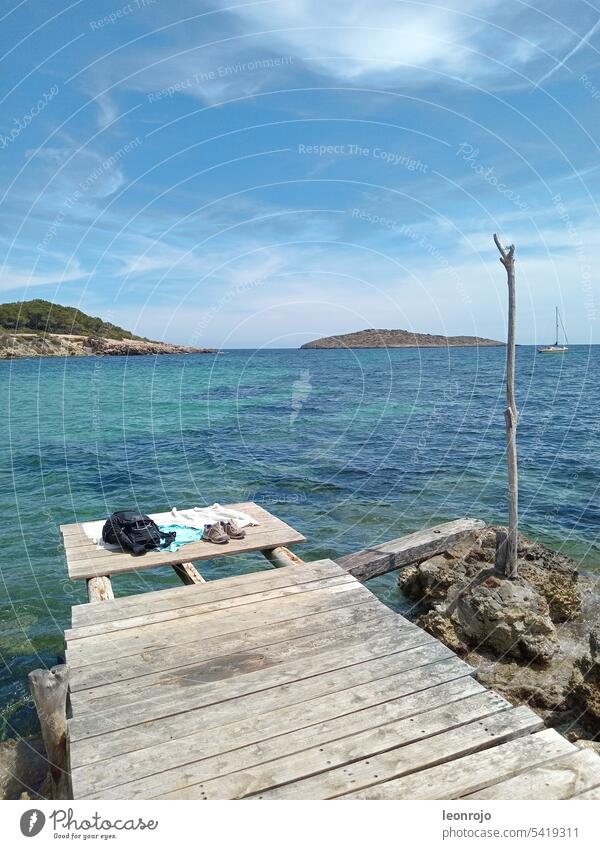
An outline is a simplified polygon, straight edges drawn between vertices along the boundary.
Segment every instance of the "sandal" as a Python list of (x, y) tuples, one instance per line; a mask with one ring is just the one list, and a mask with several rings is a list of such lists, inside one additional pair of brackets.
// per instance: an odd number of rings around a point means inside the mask
[(222, 523), (219, 522), (205, 525), (202, 537), (202, 540), (215, 544), (223, 545), (229, 543), (229, 539), (223, 528)]
[(232, 539), (242, 539), (246, 537), (246, 532), (239, 526), (235, 520), (230, 519), (226, 522), (221, 523), (224, 531), (227, 536)]

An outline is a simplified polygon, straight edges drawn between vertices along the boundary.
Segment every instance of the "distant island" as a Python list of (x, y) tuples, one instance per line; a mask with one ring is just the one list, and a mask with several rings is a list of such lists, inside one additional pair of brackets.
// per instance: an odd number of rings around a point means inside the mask
[(301, 345), (301, 349), (326, 348), (398, 348), (443, 347), (492, 346), (505, 346), (504, 342), (473, 336), (448, 336), (419, 333), (398, 329), (367, 329), (360, 331), (321, 338)]
[(55, 356), (145, 355), (196, 353), (217, 353), (214, 349), (190, 347), (155, 341), (134, 334), (100, 318), (90, 316), (75, 308), (64, 306), (40, 299), (0, 304), (0, 359), (12, 359), (24, 357)]

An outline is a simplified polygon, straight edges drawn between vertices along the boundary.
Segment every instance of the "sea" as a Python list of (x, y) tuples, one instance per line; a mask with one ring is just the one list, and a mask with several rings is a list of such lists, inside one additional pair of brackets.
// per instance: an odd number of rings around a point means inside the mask
[[(29, 670), (56, 663), (73, 604), (86, 601), (85, 582), (69, 581), (58, 525), (100, 518), (130, 506), (148, 512), (210, 504), (255, 501), (302, 532), (309, 541), (295, 550), (306, 560), (339, 556), (437, 523), (465, 516), (506, 523), (507, 499), (504, 411), (504, 351), (503, 347), (375, 350), (232, 350), (210, 355), (20, 359), (0, 362), (0, 553), (1, 570), (0, 611), (0, 739), (32, 734), (37, 724), (26, 681)], [(521, 531), (580, 562), (582, 570), (600, 574), (600, 346), (572, 346), (566, 355), (538, 355), (534, 347), (517, 347), (518, 436)], [(114, 578), (116, 596), (177, 585), (173, 571), (159, 568)], [(253, 554), (203, 562), (200, 569), (207, 580), (267, 567), (263, 557)], [(386, 604), (399, 611), (408, 609), (393, 573), (370, 582), (370, 587)]]

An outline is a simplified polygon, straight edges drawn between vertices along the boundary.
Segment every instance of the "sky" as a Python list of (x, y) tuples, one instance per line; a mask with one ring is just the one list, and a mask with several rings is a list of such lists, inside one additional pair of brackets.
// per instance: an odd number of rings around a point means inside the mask
[(440, 3), (397, 0), (271, 0), (205, 3), (198, 0), (54, 0), (0, 0), (0, 298), (4, 303), (37, 297), (73, 306), (154, 339), (227, 348), (296, 347), (316, 337), (375, 327), (505, 339), (507, 287), (491, 234), (516, 245), (518, 299), (517, 342), (530, 345), (554, 341), (554, 307), (559, 305), (571, 344), (598, 342), (600, 242), (599, 231), (600, 6), (586, 0), (444, 0)]

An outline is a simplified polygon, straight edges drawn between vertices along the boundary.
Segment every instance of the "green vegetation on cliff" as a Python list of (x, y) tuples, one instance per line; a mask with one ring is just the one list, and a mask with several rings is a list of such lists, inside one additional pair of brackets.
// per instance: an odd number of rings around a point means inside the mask
[(75, 308), (52, 303), (41, 299), (0, 304), (0, 330), (21, 333), (27, 332), (84, 335), (89, 337), (108, 338), (117, 340), (142, 338), (98, 317), (92, 317)]

